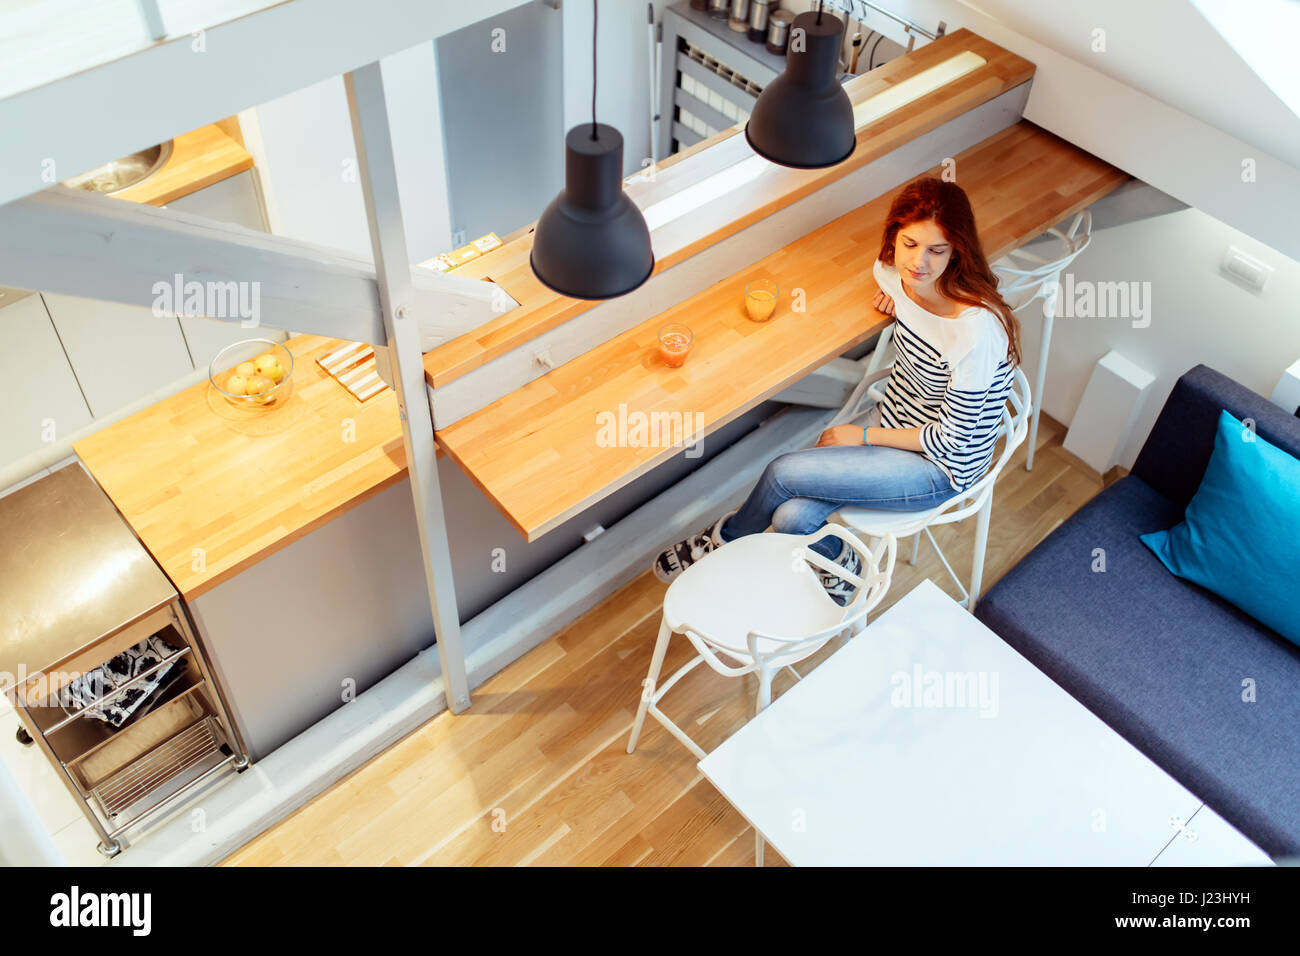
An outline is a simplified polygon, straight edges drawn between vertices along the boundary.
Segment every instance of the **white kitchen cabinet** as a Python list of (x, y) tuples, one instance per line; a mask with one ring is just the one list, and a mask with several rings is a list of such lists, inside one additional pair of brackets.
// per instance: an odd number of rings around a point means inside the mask
[[(268, 231), (254, 170), (250, 169), (169, 203), (165, 207), (264, 232)], [(287, 336), (284, 332), (263, 327), (243, 328), (239, 322), (224, 322), (188, 316), (180, 316), (181, 328), (196, 368), (205, 369), (218, 352), (226, 346), (245, 339), (259, 337), (282, 342)]]
[[(155, 392), (181, 382), (196, 369), (205, 370), (213, 357), (228, 344), (255, 336), (283, 342), (288, 333), (264, 327), (242, 327), (239, 322), (221, 322), (194, 317), (154, 316), (152, 309), (52, 293), (40, 295), (7, 290), (0, 303), (7, 346), (0, 355), (0, 370), (15, 387), (6, 390), (10, 400), (0, 425), (0, 466), (39, 449), (52, 424), (56, 440)], [(167, 207), (266, 232), (266, 220), (252, 169), (170, 202)]]
[(93, 417), (103, 416), (167, 386), (188, 375), (194, 368), (179, 324), (175, 315), (155, 316), (149, 308), (50, 293), (45, 293), (43, 297)]
[(4, 412), (0, 417), (0, 465), (8, 464), (88, 424), (92, 416), (40, 296), (32, 293), (21, 298), (6, 289), (7, 294), (0, 300), (0, 304), (13, 300), (12, 304), (0, 307), (0, 329), (5, 345), (0, 351), (0, 381), (4, 381)]

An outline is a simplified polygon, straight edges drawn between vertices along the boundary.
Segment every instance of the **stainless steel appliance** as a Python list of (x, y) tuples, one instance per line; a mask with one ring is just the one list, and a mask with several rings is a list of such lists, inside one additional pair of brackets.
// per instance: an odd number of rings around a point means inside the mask
[[(179, 595), (101, 489), (79, 463), (74, 463), (0, 498), (0, 664), (0, 689), (9, 695), (29, 737), (41, 748), (101, 839), (98, 849), (109, 857), (121, 851), (120, 835), (224, 770), (241, 770), (249, 764)], [(117, 672), (143, 640), (162, 648), (155, 663), (118, 675), (102, 693), (88, 692), (85, 677)], [(169, 681), (147, 697), (140, 694), (166, 674)], [(115, 710), (120, 726), (104, 716)]]

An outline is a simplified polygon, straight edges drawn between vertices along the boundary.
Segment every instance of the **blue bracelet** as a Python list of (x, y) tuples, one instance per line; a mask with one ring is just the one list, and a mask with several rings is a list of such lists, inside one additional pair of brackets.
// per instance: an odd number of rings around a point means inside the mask
[(868, 445), (869, 443), (867, 439), (867, 430), (868, 426), (863, 426), (863, 437), (862, 441), (863, 445)]

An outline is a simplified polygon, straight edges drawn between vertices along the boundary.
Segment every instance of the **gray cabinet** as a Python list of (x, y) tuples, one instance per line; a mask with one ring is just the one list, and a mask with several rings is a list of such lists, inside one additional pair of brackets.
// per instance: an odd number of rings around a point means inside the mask
[(0, 465), (14, 461), (87, 425), (92, 417), (55, 330), (39, 295), (0, 288), (0, 329), (3, 333), (5, 346), (0, 352), (0, 381), (4, 382), (4, 412), (0, 417)]

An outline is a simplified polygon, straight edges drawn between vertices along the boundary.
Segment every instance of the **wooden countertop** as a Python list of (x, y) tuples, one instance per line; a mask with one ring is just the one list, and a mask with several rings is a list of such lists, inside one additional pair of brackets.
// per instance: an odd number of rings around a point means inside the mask
[[(981, 56), (987, 63), (900, 108), (857, 128), (857, 148), (847, 161), (823, 170), (791, 170), (773, 165), (762, 178), (707, 209), (719, 226), (697, 241), (666, 256), (657, 249), (654, 273), (660, 272), (696, 253), (929, 131), (1032, 78), (1035, 66), (1029, 61), (963, 28), (952, 32), (877, 69), (848, 81), (844, 88), (855, 105), (966, 50)], [(424, 354), (427, 384), (437, 388), (596, 305), (594, 301), (568, 298), (545, 287), (532, 272), (529, 261), (533, 238), (527, 233), (456, 269), (456, 275), (491, 279), (520, 303), (519, 307)], [(659, 180), (686, 175), (688, 158), (734, 136), (743, 136), (743, 127), (731, 127), (655, 165), (658, 172), (674, 170)], [(626, 190), (642, 206), (637, 185)]]
[[(437, 433), (438, 442), (528, 541), (536, 539), (601, 498), (682, 451), (682, 445), (601, 445), (598, 440), (598, 415), (608, 413), (685, 414), (701, 436), (714, 431), (870, 336), (890, 321), (870, 305), (877, 288), (872, 271), (893, 189), (689, 299), (559, 367)], [(1127, 174), (1025, 120), (957, 155), (956, 168), (974, 209), (985, 254), (992, 261), (1121, 185)], [(752, 323), (743, 312), (743, 291), (746, 281), (759, 275), (775, 278), (782, 289), (777, 314), (767, 323)], [(674, 370), (659, 361), (655, 332), (667, 322), (685, 322), (696, 337), (686, 365)], [(807, 289), (806, 312), (791, 312), (789, 289)]]
[(284, 343), (295, 356), (294, 390), (283, 407), (273, 410), (241, 410), (229, 405), (206, 380), (99, 431), (74, 445), (75, 451), (184, 597), (196, 597), (404, 477), (407, 469), (395, 395), (390, 389), (362, 404), (322, 371), (315, 359), (337, 346), (337, 340), (302, 334)]
[(161, 169), (141, 182), (115, 194), (113, 198), (160, 206), (253, 167), (253, 159), (240, 143), (217, 124), (212, 124), (173, 138), (173, 153)]

